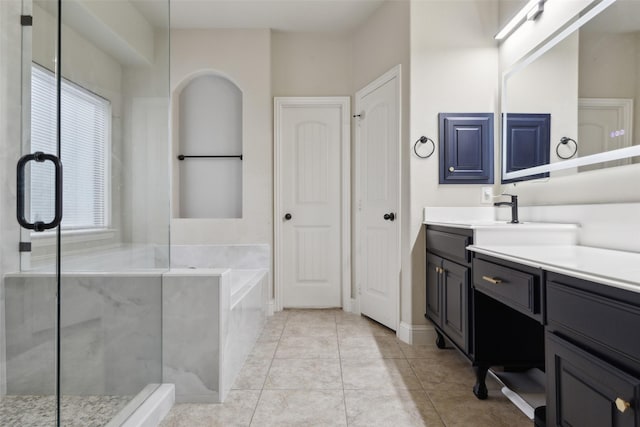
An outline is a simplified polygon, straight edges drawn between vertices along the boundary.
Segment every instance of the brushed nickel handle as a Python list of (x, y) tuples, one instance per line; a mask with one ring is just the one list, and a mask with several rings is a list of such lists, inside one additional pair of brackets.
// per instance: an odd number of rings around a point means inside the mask
[(495, 278), (487, 276), (482, 276), (482, 279), (493, 284), (498, 284), (502, 283), (502, 280), (498, 278)]
[(448, 170), (451, 172), (454, 172), (455, 170), (455, 169), (452, 165), (451, 168), (450, 166)]
[(618, 410), (622, 413), (624, 413), (631, 405), (630, 403), (626, 401), (621, 398), (617, 398), (615, 401), (616, 406)]

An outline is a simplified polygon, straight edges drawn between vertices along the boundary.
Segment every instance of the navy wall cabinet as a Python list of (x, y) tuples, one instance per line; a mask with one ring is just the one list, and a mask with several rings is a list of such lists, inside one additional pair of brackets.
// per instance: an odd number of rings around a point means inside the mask
[[(550, 156), (550, 114), (529, 114), (507, 113), (506, 118), (506, 172), (512, 172), (532, 167), (548, 164)], [(503, 184), (504, 183), (548, 177), (548, 172), (516, 179), (502, 180)]]
[(439, 113), (440, 164), (439, 184), (486, 184), (494, 182), (493, 168), (493, 160), (494, 134), (493, 129), (494, 117), (493, 113)]

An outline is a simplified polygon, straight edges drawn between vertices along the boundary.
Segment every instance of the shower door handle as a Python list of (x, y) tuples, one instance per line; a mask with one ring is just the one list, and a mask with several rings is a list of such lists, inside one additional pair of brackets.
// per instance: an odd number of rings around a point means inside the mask
[[(20, 158), (17, 164), (17, 221), (22, 227), (39, 232), (57, 227), (60, 223), (62, 219), (62, 164), (60, 160), (56, 155), (48, 154), (39, 151), (34, 153), (25, 155)], [(37, 221), (33, 223), (28, 222), (25, 217), (25, 167), (30, 160), (40, 163), (47, 161), (51, 161), (55, 169), (55, 214), (53, 220), (48, 223)]]

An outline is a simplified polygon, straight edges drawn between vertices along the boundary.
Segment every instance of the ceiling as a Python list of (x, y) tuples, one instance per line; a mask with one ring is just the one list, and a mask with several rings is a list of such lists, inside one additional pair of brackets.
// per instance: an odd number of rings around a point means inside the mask
[[(368, 19), (371, 15), (385, 0), (171, 0), (171, 27), (176, 29), (237, 28), (268, 28), (281, 31), (336, 32), (343, 32), (352, 30)], [(166, 0), (129, 0), (154, 26), (166, 26)]]

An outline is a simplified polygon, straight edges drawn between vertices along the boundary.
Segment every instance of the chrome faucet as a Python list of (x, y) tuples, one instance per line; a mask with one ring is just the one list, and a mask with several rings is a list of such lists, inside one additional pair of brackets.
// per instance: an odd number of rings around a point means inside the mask
[(506, 196), (510, 196), (511, 198), (511, 202), (498, 202), (494, 203), (494, 206), (510, 206), (511, 208), (511, 215), (512, 219), (511, 219), (510, 223), (515, 224), (519, 223), (518, 218), (518, 208), (517, 195), (513, 195), (504, 193), (501, 195)]

